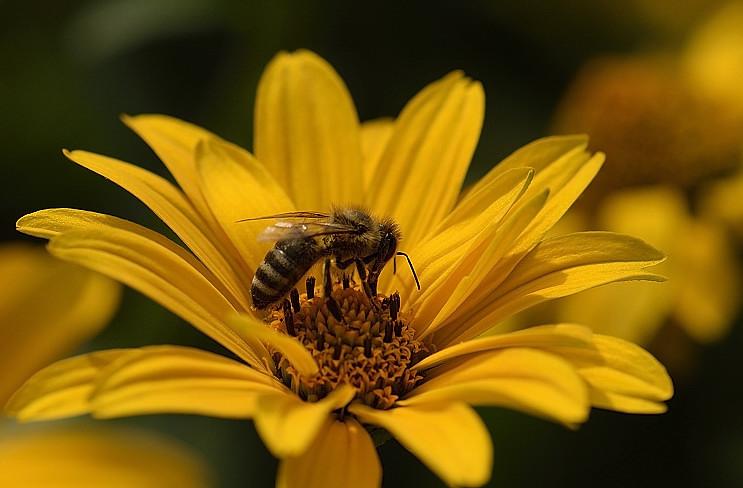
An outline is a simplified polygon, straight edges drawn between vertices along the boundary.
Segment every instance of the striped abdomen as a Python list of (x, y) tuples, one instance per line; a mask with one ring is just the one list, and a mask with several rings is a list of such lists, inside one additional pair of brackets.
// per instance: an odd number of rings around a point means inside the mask
[(278, 242), (266, 255), (254, 275), (251, 286), (251, 295), (254, 306), (258, 309), (263, 309), (283, 298), (322, 255), (321, 249), (314, 240), (304, 239), (292, 239)]

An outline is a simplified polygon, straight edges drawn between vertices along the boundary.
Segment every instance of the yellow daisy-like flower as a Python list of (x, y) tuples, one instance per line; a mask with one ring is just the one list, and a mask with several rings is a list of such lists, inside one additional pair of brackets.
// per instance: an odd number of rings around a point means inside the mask
[[(572, 426), (585, 422), (591, 406), (626, 412), (662, 413), (673, 389), (666, 371), (651, 355), (634, 345), (570, 324), (545, 325), (512, 333), (476, 338), (510, 315), (535, 304), (614, 281), (662, 279), (644, 269), (663, 260), (662, 254), (638, 239), (613, 233), (589, 232), (544, 239), (545, 234), (587, 186), (602, 165), (603, 154), (589, 155), (584, 136), (541, 139), (515, 152), (462, 196), (461, 186), (482, 125), (484, 104), (483, 88), (457, 71), (426, 87), (409, 102), (395, 121), (361, 124), (343, 81), (325, 61), (306, 51), (279, 54), (266, 69), (259, 86), (255, 112), (255, 156), (202, 129), (165, 116), (145, 115), (124, 119), (166, 163), (179, 186), (130, 164), (82, 151), (65, 152), (69, 158), (115, 182), (144, 202), (175, 232), (191, 252), (149, 229), (111, 216), (70, 209), (45, 210), (23, 217), (17, 225), (22, 232), (50, 239), (49, 252), (114, 277), (150, 296), (228, 348), (238, 360), (187, 347), (161, 346), (103, 351), (64, 360), (36, 374), (9, 402), (6, 410), (21, 420), (49, 419), (89, 413), (102, 418), (162, 412), (196, 413), (221, 417), (252, 418), (268, 449), (281, 460), (277, 486), (379, 486), (382, 472), (370, 432), (391, 434), (451, 486), (481, 486), (490, 478), (492, 450), (487, 430), (471, 406), (502, 405)], [(260, 227), (239, 220), (291, 211), (326, 211), (334, 204), (363, 204), (377, 215), (394, 218), (405, 235), (403, 246), (412, 258), (424, 287), (418, 293), (409, 274), (383, 275), (379, 290), (396, 293), (374, 297), (374, 306), (359, 286), (345, 278), (331, 286), (343, 317), (337, 321), (312, 279), (283, 306), (266, 314), (251, 311), (248, 285), (269, 247), (255, 238)]]
[[(42, 248), (22, 243), (5, 243), (0, 245), (0, 370), (0, 401), (5, 403), (14, 391), (35, 372), (72, 350), (99, 332), (109, 321), (119, 304), (121, 286), (110, 279), (76, 265), (53, 258)], [(158, 436), (124, 429), (99, 429), (86, 424), (51, 428), (21, 429), (0, 418), (0, 486), (13, 487), (51, 486), (58, 487), (150, 487), (175, 486), (187, 488), (209, 487), (208, 471), (201, 461), (181, 445)]]
[(558, 227), (572, 230), (597, 229), (630, 233), (665, 251), (669, 259), (657, 270), (670, 278), (667, 286), (654, 287), (639, 283), (593, 290), (580, 297), (570, 297), (544, 308), (540, 315), (551, 320), (575, 320), (596, 330), (642, 344), (650, 344), (669, 361), (681, 366), (688, 356), (689, 339), (705, 344), (725, 337), (740, 309), (743, 292), (738, 255), (727, 231), (743, 237), (743, 207), (738, 202), (743, 186), (741, 167), (743, 123), (743, 92), (740, 88), (743, 70), (743, 4), (734, 1), (720, 8), (689, 35), (679, 52), (662, 56), (645, 54), (597, 59), (587, 64), (572, 83), (555, 117), (556, 132), (587, 132), (595, 144), (607, 150), (612, 157), (593, 185)]
[(646, 186), (617, 191), (607, 196), (597, 205), (594, 218), (590, 221), (584, 214), (572, 214), (574, 224), (582, 220), (580, 227), (587, 227), (589, 221), (601, 229), (641, 236), (648, 242), (665, 250), (670, 257), (657, 269), (670, 279), (666, 285), (655, 287), (639, 282), (618, 286), (608, 286), (588, 291), (582, 296), (567, 297), (558, 303), (556, 315), (559, 321), (569, 319), (591, 326), (594, 331), (613, 335), (641, 344), (650, 344), (665, 323), (678, 325), (690, 337), (698, 342), (707, 343), (719, 340), (727, 333), (739, 308), (741, 284), (734, 252), (722, 227), (711, 220), (690, 215), (683, 192), (668, 186)]

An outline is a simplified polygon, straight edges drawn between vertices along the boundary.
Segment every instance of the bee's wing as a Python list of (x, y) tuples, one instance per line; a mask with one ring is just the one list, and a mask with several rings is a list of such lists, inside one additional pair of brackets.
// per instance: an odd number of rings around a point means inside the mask
[(278, 220), (289, 219), (318, 219), (329, 218), (329, 214), (319, 212), (307, 211), (297, 211), (293, 212), (289, 212), (265, 216), (250, 218), (241, 219), (236, 222), (242, 222), (264, 220), (274, 219)]
[(279, 221), (265, 229), (258, 235), (258, 240), (262, 242), (269, 241), (275, 241), (289, 239), (296, 239), (336, 234), (348, 234), (357, 232), (357, 229), (351, 226), (329, 222), (315, 221), (301, 221), (297, 222)]

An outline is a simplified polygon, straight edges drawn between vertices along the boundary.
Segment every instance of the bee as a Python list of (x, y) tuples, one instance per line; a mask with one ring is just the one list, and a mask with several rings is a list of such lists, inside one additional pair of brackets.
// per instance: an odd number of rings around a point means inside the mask
[(275, 223), (264, 230), (259, 236), (258, 240), (275, 242), (274, 247), (268, 251), (255, 273), (251, 286), (251, 297), (255, 308), (262, 310), (282, 300), (317, 261), (323, 260), (323, 292), (330, 311), (340, 323), (341, 319), (340, 308), (332, 297), (331, 264), (342, 270), (355, 265), (365, 293), (374, 307), (378, 279), (385, 265), (396, 256), (404, 256), (407, 260), (419, 290), (419, 281), (408, 255), (396, 249), (402, 235), (398, 226), (391, 218), (377, 219), (364, 209), (353, 207), (336, 207), (330, 213), (310, 212), (292, 212), (262, 217), (245, 219), (240, 221), (276, 219)]

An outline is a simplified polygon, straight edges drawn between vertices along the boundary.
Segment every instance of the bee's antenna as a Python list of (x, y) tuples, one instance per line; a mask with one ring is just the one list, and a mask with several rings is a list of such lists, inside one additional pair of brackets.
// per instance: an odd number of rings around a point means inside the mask
[[(398, 251), (395, 256), (399, 255), (404, 256), (406, 259), (412, 272), (418, 290), (422, 289), (421, 288), (420, 283), (413, 265), (411, 259), (406, 253)], [(393, 273), (394, 271), (395, 263), (393, 260)]]
[(396, 261), (397, 253), (393, 258), (393, 275), (396, 274)]

